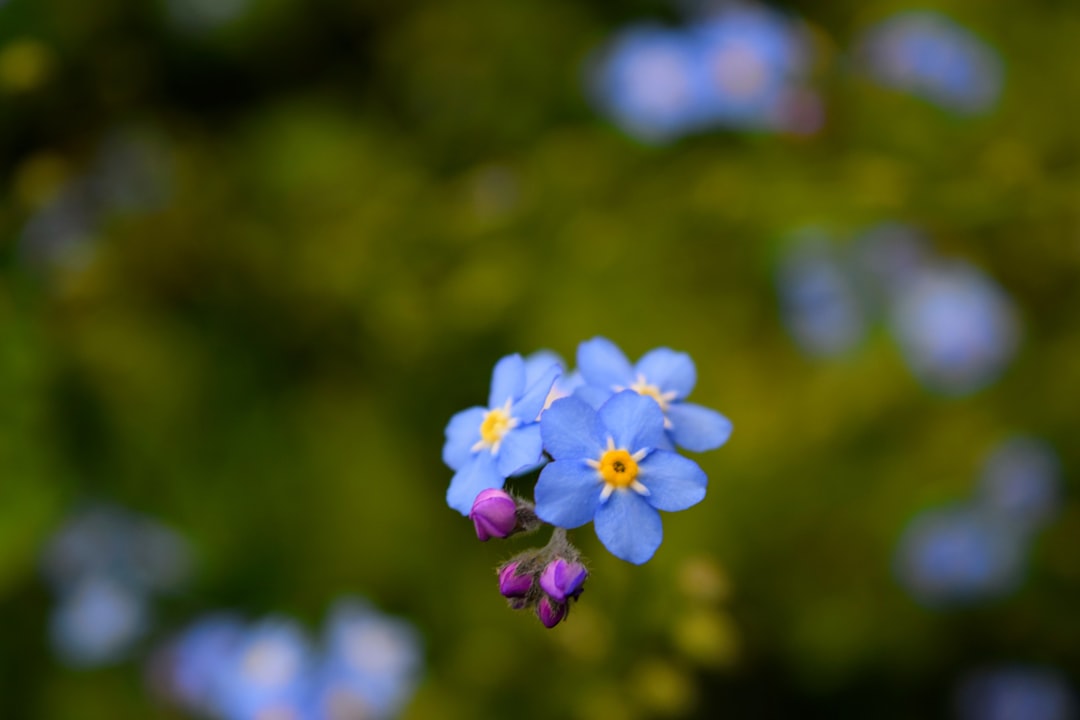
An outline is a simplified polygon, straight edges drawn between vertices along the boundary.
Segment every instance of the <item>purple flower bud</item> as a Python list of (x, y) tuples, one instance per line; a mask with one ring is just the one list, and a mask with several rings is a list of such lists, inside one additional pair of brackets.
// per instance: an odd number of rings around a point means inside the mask
[(469, 515), (474, 524), (478, 538), (482, 541), (486, 541), (492, 537), (505, 538), (514, 532), (517, 526), (517, 508), (515, 500), (507, 493), (499, 489), (487, 489), (482, 491), (476, 496)]
[(551, 598), (559, 603), (564, 603), (570, 598), (577, 598), (583, 591), (583, 584), (588, 574), (584, 566), (579, 563), (569, 561), (560, 557), (547, 564), (540, 576), (540, 586)]
[(526, 596), (532, 588), (533, 582), (533, 576), (528, 574), (522, 575), (516, 574), (519, 566), (518, 562), (511, 562), (502, 568), (499, 573), (499, 586), (500, 592), (504, 597), (511, 598), (522, 598)]
[(549, 629), (553, 628), (557, 625), (566, 617), (568, 610), (568, 606), (564, 603), (554, 601), (548, 596), (542, 597), (537, 605), (536, 612), (538, 617), (544, 626)]

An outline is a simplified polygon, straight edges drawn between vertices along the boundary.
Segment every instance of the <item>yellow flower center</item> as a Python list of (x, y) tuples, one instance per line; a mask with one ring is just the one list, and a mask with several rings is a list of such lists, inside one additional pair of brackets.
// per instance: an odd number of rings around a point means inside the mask
[(488, 411), (485, 415), (480, 428), (480, 434), (483, 443), (490, 446), (494, 446), (498, 444), (506, 433), (513, 427), (512, 419), (507, 410), (503, 408), (496, 408)]
[(662, 393), (656, 385), (652, 385), (645, 382), (644, 378), (639, 377), (637, 381), (628, 388), (633, 390), (639, 394), (654, 399), (660, 407), (662, 411), (666, 413), (668, 409), (670, 401), (674, 398), (674, 392)]
[(611, 449), (604, 452), (600, 459), (598, 470), (601, 477), (607, 485), (619, 488), (629, 487), (635, 482), (639, 472), (638, 464), (630, 453), (622, 449)]

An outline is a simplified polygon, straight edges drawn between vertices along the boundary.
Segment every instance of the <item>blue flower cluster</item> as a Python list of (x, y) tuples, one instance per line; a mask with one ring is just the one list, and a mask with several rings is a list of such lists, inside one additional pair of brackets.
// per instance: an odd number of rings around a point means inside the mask
[[(453, 415), (446, 429), (443, 459), (455, 472), (447, 492), (447, 503), (461, 513), (471, 515), (480, 540), (533, 530), (546, 523), (560, 529), (542, 553), (517, 558), (513, 564), (521, 570), (504, 577), (506, 566), (499, 572), (505, 595), (518, 600), (516, 607), (539, 607), (544, 602), (564, 605), (568, 593), (548, 593), (545, 596), (529, 590), (541, 588), (543, 571), (556, 562), (577, 564), (577, 552), (566, 543), (564, 531), (592, 522), (603, 545), (618, 558), (641, 565), (654, 555), (663, 538), (659, 511), (683, 511), (704, 499), (707, 477), (697, 464), (674, 451), (681, 448), (701, 453), (724, 445), (733, 429), (727, 417), (687, 400), (696, 383), (696, 366), (687, 354), (659, 347), (632, 364), (614, 343), (599, 337), (581, 343), (577, 351), (577, 371), (566, 374), (563, 364), (548, 352), (525, 359), (511, 354), (496, 363), (486, 407), (472, 407)], [(500, 491), (508, 478), (539, 470), (534, 504)], [(505, 589), (516, 588), (522, 592), (509, 596)]]
[(1004, 442), (991, 453), (982, 472), (973, 502), (926, 511), (912, 520), (900, 541), (896, 567), (899, 581), (918, 601), (929, 606), (963, 605), (1005, 596), (1017, 588), (1023, 578), (1026, 550), (1036, 532), (1050, 520), (1059, 505), (1061, 490), (1060, 470), (1056, 453), (1044, 442), (1028, 437), (1013, 437)]
[(993, 108), (999, 99), (1003, 84), (1003, 69), (1001, 61), (995, 50), (947, 16), (932, 11), (906, 11), (893, 16), (869, 28), (864, 34), (859, 44), (859, 53), (868, 72), (882, 84), (917, 95), (948, 110), (965, 115), (980, 114)]
[(720, 127), (806, 133), (816, 131), (822, 122), (822, 104), (807, 84), (807, 71), (813, 60), (806, 30), (798, 23), (774, 11), (751, 5), (728, 7), (677, 30), (654, 25), (633, 25), (616, 36), (594, 61), (590, 74), (590, 91), (597, 105), (627, 132), (644, 141), (662, 142), (688, 133)]
[(154, 521), (111, 506), (90, 506), (78, 511), (59, 529), (46, 546), (42, 561), (44, 575), (60, 599), (50, 621), (52, 643), (61, 660), (70, 666), (89, 667), (110, 664), (126, 658), (150, 629), (153, 616), (152, 600), (157, 596), (177, 591), (187, 582), (191, 567), (190, 551), (186, 542), (174, 532)]
[(797, 344), (812, 356), (830, 356), (848, 353), (860, 345), (874, 318), (883, 318), (913, 374), (929, 389), (948, 395), (965, 395), (984, 388), (998, 378), (1014, 356), (1021, 335), (1018, 314), (1009, 296), (986, 273), (966, 262), (934, 257), (925, 238), (912, 229), (897, 224), (885, 224), (866, 231), (845, 249), (837, 246), (820, 230), (799, 232), (780, 263), (777, 276), (783, 318)]
[[(626, 27), (595, 54), (588, 68), (587, 90), (598, 108), (629, 134), (645, 142), (662, 143), (693, 133), (720, 128), (769, 131), (806, 135), (815, 134), (824, 124), (826, 104), (810, 82), (822, 60), (806, 24), (761, 5), (745, 3), (720, 6), (677, 29), (644, 22)], [(1002, 62), (994, 50), (948, 17), (934, 12), (901, 12), (866, 29), (855, 43), (855, 64), (880, 84), (914, 94), (958, 114), (975, 115), (995, 107), (1003, 86)]]
[(420, 637), (412, 626), (401, 620), (384, 616), (363, 600), (347, 599), (336, 604), (327, 623), (321, 649), (316, 649), (296, 622), (280, 616), (249, 624), (231, 614), (211, 614), (195, 622), (176, 636), (160, 654), (155, 665), (156, 681), (171, 701), (199, 716), (224, 720), (332, 720), (338, 718), (369, 718), (376, 720), (396, 717), (413, 693), (422, 662)]

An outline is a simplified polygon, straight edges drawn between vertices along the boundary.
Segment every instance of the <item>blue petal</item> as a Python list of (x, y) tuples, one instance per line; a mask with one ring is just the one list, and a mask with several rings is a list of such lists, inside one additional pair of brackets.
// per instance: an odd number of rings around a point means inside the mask
[(486, 489), (493, 488), (502, 488), (506, 479), (498, 473), (494, 457), (487, 450), (478, 453), (454, 475), (447, 491), (447, 502), (449, 506), (464, 515), (468, 515), (477, 494)]
[(528, 387), (532, 385), (545, 374), (551, 366), (557, 366), (561, 371), (565, 371), (565, 364), (559, 355), (549, 350), (539, 350), (524, 358), (525, 368), (525, 386)]
[(675, 391), (677, 398), (685, 398), (692, 390), (696, 382), (696, 371), (694, 363), (688, 354), (671, 350), (667, 348), (658, 348), (644, 355), (635, 366), (635, 373), (644, 377), (647, 383), (658, 387), (661, 392)]
[(595, 517), (595, 526), (598, 537), (607, 549), (617, 557), (635, 564), (642, 564), (651, 558), (662, 541), (662, 527), (659, 513), (646, 502), (644, 498), (631, 490), (622, 489), (615, 492), (597, 511)]
[(553, 364), (539, 379), (526, 390), (520, 400), (513, 405), (511, 414), (523, 422), (534, 422), (540, 414), (557, 377), (561, 374), (561, 369)]
[(489, 408), (499, 408), (504, 406), (508, 400), (518, 399), (523, 394), (525, 379), (525, 366), (524, 361), (518, 353), (506, 356), (499, 360), (494, 368), (489, 397)]
[(649, 454), (641, 463), (638, 479), (651, 492), (645, 498), (650, 505), (659, 510), (668, 511), (677, 511), (686, 509), (700, 502), (706, 495), (707, 475), (695, 462), (672, 452), (658, 450)]
[(585, 384), (578, 387), (573, 391), (573, 396), (579, 398), (595, 409), (599, 409), (614, 394), (612, 390), (595, 386)]
[(446, 439), (442, 452), (442, 457), (445, 464), (456, 471), (466, 464), (473, 455), (472, 448), (480, 439), (480, 429), (486, 410), (480, 407), (474, 407), (456, 413), (450, 420), (445, 430)]
[(542, 443), (540, 427), (538, 423), (533, 423), (528, 425), (521, 426), (510, 431), (503, 436), (496, 458), (498, 473), (504, 477), (508, 477), (520, 471), (536, 465), (540, 462), (542, 451)]
[(544, 449), (556, 460), (587, 458), (598, 459), (602, 453), (605, 445), (605, 435), (596, 412), (583, 401), (575, 397), (569, 397), (555, 401), (550, 408), (543, 413), (540, 422)]
[(667, 416), (671, 423), (670, 431), (675, 443), (679, 446), (695, 452), (702, 452), (718, 448), (728, 440), (732, 431), (732, 423), (726, 417), (711, 409), (692, 403), (675, 403), (668, 407)]
[(535, 512), (541, 520), (559, 527), (568, 528), (578, 527), (592, 520), (597, 510), (602, 483), (595, 470), (580, 460), (557, 460), (543, 467), (535, 487)]
[(578, 369), (587, 384), (610, 390), (616, 387), (629, 387), (634, 381), (633, 369), (622, 351), (613, 342), (601, 337), (597, 337), (579, 344), (577, 355)]
[(625, 449), (632, 452), (642, 449), (653, 449), (664, 443), (664, 415), (659, 406), (653, 399), (639, 394), (630, 389), (616, 394), (602, 406), (598, 412), (601, 422), (614, 439), (616, 447)]

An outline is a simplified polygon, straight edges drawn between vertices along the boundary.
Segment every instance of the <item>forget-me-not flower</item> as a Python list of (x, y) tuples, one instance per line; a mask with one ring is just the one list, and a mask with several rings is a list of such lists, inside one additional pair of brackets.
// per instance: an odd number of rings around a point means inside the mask
[(293, 621), (282, 618), (264, 620), (248, 628), (243, 636), (233, 647), (227, 663), (223, 666), (215, 684), (214, 705), (219, 716), (228, 720), (255, 720), (261, 717), (275, 717), (274, 712), (282, 717), (297, 718), (307, 698), (311, 669), (312, 653), (306, 636)]
[[(557, 400), (540, 418), (544, 447), (554, 460), (542, 469), (535, 491), (537, 517), (561, 528), (575, 528), (594, 520), (597, 535), (606, 548), (618, 557), (638, 565), (650, 559), (662, 541), (662, 526), (658, 510), (675, 511), (689, 508), (704, 498), (708, 478), (696, 463), (664, 448), (668, 446), (661, 405), (647, 394), (626, 390), (615, 394), (597, 410), (576, 396)], [(667, 353), (656, 358), (671, 360)]]
[(1073, 720), (1080, 709), (1073, 690), (1064, 674), (1054, 668), (1018, 665), (997, 667), (976, 672), (964, 679), (956, 693), (956, 716), (961, 720)]
[(615, 393), (630, 389), (656, 402), (663, 414), (663, 425), (669, 437), (661, 437), (655, 447), (670, 448), (670, 442), (688, 450), (701, 452), (718, 448), (726, 442), (732, 430), (731, 422), (717, 411), (686, 401), (696, 382), (696, 368), (689, 355), (666, 348), (657, 348), (645, 354), (635, 365), (631, 365), (620, 349), (602, 336), (580, 343), (576, 364), (586, 384), (575, 391), (575, 395), (597, 408)]
[(551, 365), (531, 384), (527, 382), (526, 363), (519, 354), (511, 354), (499, 360), (494, 369), (490, 390), (488, 407), (473, 407), (455, 414), (446, 428), (446, 439), (442, 454), (444, 462), (455, 472), (447, 492), (447, 503), (464, 515), (468, 515), (477, 494), (486, 489), (503, 487), (506, 478), (536, 466), (541, 460), (543, 450), (538, 418), (560, 369), (557, 365)]

